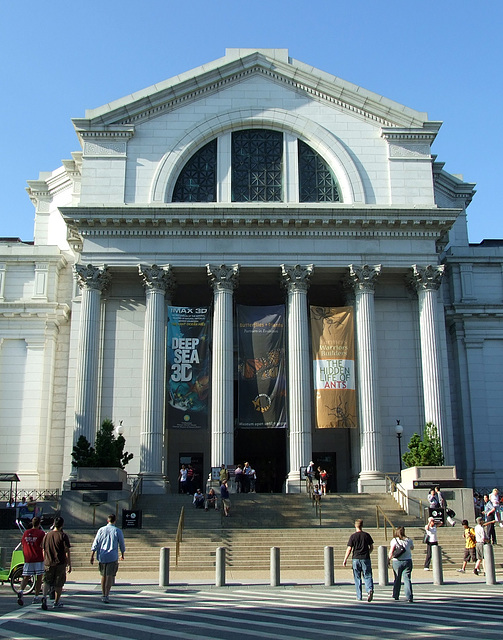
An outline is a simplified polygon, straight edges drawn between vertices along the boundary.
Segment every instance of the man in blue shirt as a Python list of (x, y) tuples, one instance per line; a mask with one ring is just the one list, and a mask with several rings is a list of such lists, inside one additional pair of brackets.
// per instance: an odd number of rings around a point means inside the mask
[(110, 590), (117, 572), (119, 557), (118, 553), (120, 547), (121, 555), (121, 559), (124, 560), (125, 546), (124, 537), (122, 531), (115, 526), (116, 517), (113, 513), (107, 517), (107, 525), (100, 528), (97, 533), (93, 543), (90, 563), (94, 565), (94, 556), (96, 552), (101, 577), (102, 597), (102, 601), (108, 604)]

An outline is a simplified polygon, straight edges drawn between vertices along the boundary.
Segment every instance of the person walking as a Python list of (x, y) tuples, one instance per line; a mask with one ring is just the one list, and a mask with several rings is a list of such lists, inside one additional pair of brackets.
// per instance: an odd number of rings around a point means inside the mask
[(390, 549), (388, 559), (392, 561), (392, 566), (394, 574), (393, 595), (394, 600), (399, 600), (402, 578), (403, 575), (406, 602), (413, 603), (413, 594), (411, 576), (413, 565), (411, 552), (414, 548), (414, 541), (406, 536), (404, 527), (397, 527), (395, 535), (390, 544)]
[(103, 603), (108, 603), (110, 590), (118, 570), (119, 556), (119, 547), (121, 552), (121, 559), (124, 560), (125, 546), (124, 537), (122, 531), (115, 526), (116, 519), (115, 514), (110, 514), (107, 519), (107, 524), (99, 529), (92, 544), (92, 550), (90, 559), (90, 563), (94, 565), (94, 557), (96, 552), (101, 577), (102, 599)]
[(477, 561), (475, 565), (474, 572), (475, 575), (479, 575), (481, 566), (483, 562), (484, 556), (484, 544), (489, 542), (485, 528), (483, 525), (483, 518), (480, 516), (476, 518), (476, 525), (474, 529), (476, 544), (476, 555)]
[(40, 518), (35, 516), (32, 520), (32, 528), (25, 530), (23, 534), (21, 542), (25, 561), (20, 588), (17, 597), (17, 601), (20, 606), (24, 606), (23, 592), (30, 577), (35, 581), (35, 596), (32, 603), (40, 602), (39, 594), (40, 594), (44, 572), (44, 560), (42, 543), (45, 533), (40, 527)]
[(462, 523), (464, 529), (463, 534), (465, 541), (465, 546), (463, 563), (461, 568), (456, 571), (464, 573), (466, 569), (467, 563), (470, 561), (476, 563), (476, 538), (474, 529), (470, 527), (467, 520), (463, 520)]
[(491, 543), (495, 545), (497, 544), (496, 538), (495, 525), (494, 527), (495, 519), (495, 508), (490, 499), (489, 494), (483, 494), (483, 507), (484, 519), (486, 523), (487, 531), (487, 535)]
[(368, 533), (363, 531), (363, 519), (357, 519), (354, 524), (356, 531), (349, 538), (345, 555), (343, 562), (345, 568), (349, 556), (352, 552), (352, 563), (356, 592), (357, 600), (362, 601), (362, 574), (364, 579), (367, 595), (367, 602), (373, 601), (374, 591), (371, 560), (370, 555), (373, 550), (374, 541)]
[(222, 483), (220, 488), (222, 507), (225, 517), (228, 517), (231, 505), (227, 481)]
[(43, 593), (41, 607), (44, 611), (48, 609), (47, 600), (47, 596), (52, 589), (54, 589), (55, 599), (53, 607), (56, 609), (62, 607), (61, 596), (64, 585), (66, 581), (66, 572), (71, 573), (70, 539), (63, 530), (64, 520), (62, 517), (56, 517), (54, 521), (53, 529), (45, 534), (42, 544), (44, 555), (44, 562), (45, 570), (43, 580)]
[(438, 546), (437, 530), (437, 526), (433, 517), (430, 516), (427, 523), (425, 527), (425, 542), (427, 546), (426, 552), (426, 556), (424, 566), (424, 570), (428, 571), (430, 570), (430, 566), (432, 554), (432, 546)]

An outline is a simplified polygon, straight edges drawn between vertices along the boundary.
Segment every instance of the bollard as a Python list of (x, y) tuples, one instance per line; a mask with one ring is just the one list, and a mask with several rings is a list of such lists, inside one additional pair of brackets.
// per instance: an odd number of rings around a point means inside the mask
[(159, 587), (165, 587), (169, 585), (169, 571), (170, 553), (170, 549), (166, 547), (162, 547), (160, 550), (159, 576)]
[(493, 585), (497, 584), (496, 579), (495, 567), (493, 546), (490, 544), (484, 544), (484, 566), (486, 582), (487, 585)]
[(432, 545), (431, 551), (432, 551), (433, 585), (443, 585), (444, 581), (443, 580), (442, 557), (441, 554), (442, 550), (440, 546), (436, 545)]
[(215, 583), (217, 587), (225, 586), (226, 582), (226, 578), (225, 574), (226, 570), (225, 561), (226, 551), (225, 547), (217, 547), (216, 552), (216, 574)]
[(379, 586), (388, 586), (389, 582), (388, 567), (388, 550), (386, 546), (378, 546), (378, 566)]
[(270, 554), (270, 586), (280, 586), (280, 548), (276, 547), (271, 547)]
[(324, 546), (324, 572), (325, 586), (332, 586), (335, 584), (334, 573), (334, 550), (332, 546)]

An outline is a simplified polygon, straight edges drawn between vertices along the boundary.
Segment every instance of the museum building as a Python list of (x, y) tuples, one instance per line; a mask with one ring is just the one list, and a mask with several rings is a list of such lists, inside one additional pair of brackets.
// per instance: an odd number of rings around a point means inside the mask
[[(80, 434), (92, 442), (103, 418), (122, 423), (128, 451), (134, 454), (127, 473), (142, 475), (145, 493), (176, 490), (179, 465), (191, 463), (204, 482), (211, 468), (251, 461), (262, 492), (300, 491), (301, 469), (311, 460), (330, 471), (332, 491), (383, 491), (386, 474), (398, 471), (396, 420), (404, 426), (403, 444), (429, 421), (438, 427), (447, 464), (454, 464), (468, 487), (491, 488), (503, 482), (501, 421), (503, 398), (503, 241), (488, 240), (474, 246), (468, 241), (466, 214), (475, 187), (446, 172), (430, 150), (442, 124), (421, 113), (289, 57), (287, 49), (227, 49), (224, 57), (96, 109), (73, 121), (80, 148), (59, 168), (28, 182), (28, 193), (35, 207), (34, 243), (4, 237), (0, 242), (0, 470), (18, 473), (24, 487), (59, 487), (72, 474), (71, 450)], [(325, 386), (350, 391), (354, 409), (345, 395), (323, 402), (331, 418), (319, 418), (319, 371)], [(323, 360), (314, 345), (316, 317), (332, 344), (331, 358)], [(348, 350), (337, 335), (342, 312), (355, 334)]]

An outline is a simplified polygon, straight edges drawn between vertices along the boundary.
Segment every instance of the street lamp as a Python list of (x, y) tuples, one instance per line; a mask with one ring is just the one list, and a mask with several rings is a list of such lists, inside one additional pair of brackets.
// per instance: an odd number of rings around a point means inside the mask
[(115, 429), (118, 437), (124, 433), (123, 420), (120, 420), (119, 424)]
[(395, 429), (396, 436), (398, 441), (399, 463), (399, 468), (401, 474), (402, 468), (402, 462), (401, 443), (401, 439), (403, 431), (403, 426), (400, 425), (400, 420), (396, 420), (397, 423)]

